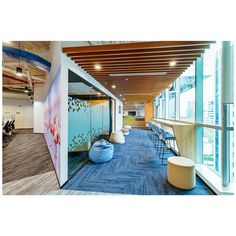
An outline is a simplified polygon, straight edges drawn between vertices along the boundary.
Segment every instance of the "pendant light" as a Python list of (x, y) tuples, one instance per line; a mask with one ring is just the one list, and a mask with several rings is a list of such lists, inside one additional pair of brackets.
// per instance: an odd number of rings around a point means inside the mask
[(29, 91), (28, 87), (26, 86), (24, 90), (25, 93), (28, 93)]
[(20, 40), (19, 43), (19, 66), (16, 67), (16, 74), (18, 77), (22, 77), (22, 67), (20, 65)]
[(22, 77), (22, 68), (21, 67), (17, 67), (16, 70), (16, 74), (18, 77)]

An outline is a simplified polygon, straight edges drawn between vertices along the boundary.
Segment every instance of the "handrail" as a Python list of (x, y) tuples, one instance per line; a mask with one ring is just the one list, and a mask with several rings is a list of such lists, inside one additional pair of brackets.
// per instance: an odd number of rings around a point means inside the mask
[(195, 123), (196, 126), (200, 126), (209, 128), (222, 130), (222, 126), (218, 125), (207, 124), (203, 123)]
[(222, 126), (220, 125), (216, 125), (203, 123), (195, 122), (184, 121), (178, 120), (169, 119), (161, 118), (153, 118), (154, 122), (156, 120), (154, 119), (159, 119), (165, 121), (171, 121), (181, 123), (191, 124), (196, 126), (200, 126), (208, 128), (217, 129), (222, 130)]

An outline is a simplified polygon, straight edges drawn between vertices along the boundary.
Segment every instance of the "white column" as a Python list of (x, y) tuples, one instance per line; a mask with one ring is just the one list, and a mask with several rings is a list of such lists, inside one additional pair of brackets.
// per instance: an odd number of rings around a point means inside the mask
[(34, 88), (34, 102), (33, 106), (34, 114), (34, 133), (43, 133), (43, 120), (44, 122), (43, 112), (44, 94), (44, 85), (35, 85)]

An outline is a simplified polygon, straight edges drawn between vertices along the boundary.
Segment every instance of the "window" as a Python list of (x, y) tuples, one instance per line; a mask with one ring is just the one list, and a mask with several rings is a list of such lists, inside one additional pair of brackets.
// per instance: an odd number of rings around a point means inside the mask
[(212, 45), (211, 45), (210, 49), (206, 50), (206, 51), (203, 57), (203, 121), (204, 123), (213, 124), (217, 125), (220, 124), (221, 114), (220, 110), (221, 98), (220, 90), (221, 82), (220, 84), (221, 78), (220, 72), (221, 70), (221, 59), (220, 54), (221, 56), (221, 51), (222, 43), (217, 43)]
[(157, 117), (162, 118), (166, 118), (166, 92), (164, 91), (158, 99), (159, 99), (159, 105), (160, 103), (158, 111), (159, 116)]
[(187, 69), (179, 78), (179, 82), (180, 86), (179, 90), (180, 98), (180, 103), (179, 107), (180, 111), (180, 120), (191, 121), (195, 121), (195, 63)]
[(203, 164), (207, 165), (210, 168), (215, 172), (220, 175), (221, 173), (221, 131), (216, 129), (206, 128), (204, 126), (203, 131)]
[(164, 118), (165, 118), (166, 114), (165, 116), (166, 112), (166, 100), (164, 97), (162, 100), (162, 113), (161, 117)]
[(176, 88), (175, 83), (174, 81), (171, 85), (171, 86), (168, 92), (169, 99), (168, 104), (168, 118), (171, 119), (175, 119), (176, 117), (176, 113), (175, 109), (176, 105)]
[(175, 108), (176, 96), (175, 91), (169, 91), (169, 105), (168, 103), (169, 107), (169, 119), (175, 119), (176, 115), (175, 117)]

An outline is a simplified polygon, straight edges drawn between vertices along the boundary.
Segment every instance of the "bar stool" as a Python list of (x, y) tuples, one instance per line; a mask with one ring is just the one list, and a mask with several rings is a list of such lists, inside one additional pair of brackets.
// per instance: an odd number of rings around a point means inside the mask
[(150, 137), (153, 142), (155, 142), (156, 136), (155, 138), (156, 133), (155, 126), (152, 122), (148, 122), (148, 124), (152, 132), (151, 133), (151, 137)]
[(168, 132), (161, 128), (160, 127), (161, 137), (161, 141), (162, 141), (160, 146), (160, 150), (159, 155), (160, 153), (160, 157), (162, 160), (162, 165), (165, 158), (166, 159), (168, 159), (164, 157), (165, 149), (166, 147), (166, 150), (171, 150), (170, 140), (171, 141), (175, 141), (175, 139), (174, 135)]

